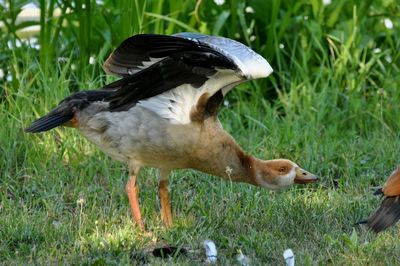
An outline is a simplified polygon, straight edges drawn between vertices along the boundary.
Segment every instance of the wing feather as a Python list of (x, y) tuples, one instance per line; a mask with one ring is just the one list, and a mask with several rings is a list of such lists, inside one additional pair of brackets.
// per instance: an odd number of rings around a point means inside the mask
[[(110, 111), (124, 111), (138, 105), (151, 110), (175, 123), (185, 123), (190, 122), (189, 116), (193, 106), (196, 106), (200, 97), (206, 93), (210, 99), (218, 92), (223, 96), (238, 84), (246, 80), (268, 76), (272, 71), (267, 61), (249, 48), (239, 42), (225, 38), (191, 33), (181, 33), (173, 36), (148, 34), (137, 35), (127, 39), (112, 53), (103, 65), (105, 71), (123, 78), (106, 86), (102, 89), (115, 91), (106, 99), (109, 103)], [(222, 101), (217, 96), (212, 105), (217, 105)], [(217, 111), (219, 106), (212, 106), (213, 110)]]

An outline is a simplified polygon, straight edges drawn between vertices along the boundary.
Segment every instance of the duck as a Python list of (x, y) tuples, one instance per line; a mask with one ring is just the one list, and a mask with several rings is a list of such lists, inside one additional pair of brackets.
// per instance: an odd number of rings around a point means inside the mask
[(121, 43), (104, 62), (103, 67), (106, 73), (116, 75), (119, 79), (98, 89), (76, 92), (65, 98), (50, 112), (32, 123), (25, 131), (29, 133), (44, 132), (59, 126), (73, 127), (106, 154), (128, 166), (129, 176), (125, 187), (134, 221), (142, 231), (145, 227), (140, 211), (137, 181), (140, 169), (144, 167), (153, 167), (159, 169), (158, 192), (160, 203), (161, 221), (167, 228), (172, 225), (171, 205), (168, 176), (174, 169), (194, 169), (229, 181), (247, 183), (252, 185), (274, 190), (288, 187), (295, 183), (304, 184), (319, 181), (317, 176), (303, 169), (291, 160), (285, 159), (262, 160), (246, 153), (223, 128), (218, 118), (218, 112), (225, 95), (236, 86), (246, 81), (268, 77), (273, 71), (267, 60), (242, 43), (228, 38), (195, 33), (179, 33), (172, 35), (150, 34), (134, 35)]
[(366, 224), (370, 229), (376, 233), (378, 233), (396, 224), (400, 219), (400, 167), (397, 167), (388, 178), (382, 187), (378, 188), (374, 193), (374, 195), (380, 195), (384, 198), (380, 205), (370, 217), (366, 220), (358, 222), (358, 224)]

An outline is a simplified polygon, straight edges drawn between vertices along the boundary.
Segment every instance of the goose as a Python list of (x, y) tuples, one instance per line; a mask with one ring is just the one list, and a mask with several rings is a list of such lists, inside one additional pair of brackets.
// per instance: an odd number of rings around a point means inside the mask
[(140, 169), (145, 166), (159, 168), (159, 178), (158, 193), (160, 201), (161, 220), (166, 227), (172, 226), (170, 195), (168, 178), (172, 170), (188, 168), (197, 170), (235, 182), (242, 182), (270, 189), (278, 189), (287, 187), (295, 183), (310, 183), (319, 180), (316, 176), (301, 168), (295, 163), (287, 159), (262, 160), (246, 153), (222, 127), (217, 116), (219, 107), (225, 95), (238, 84), (250, 80), (266, 77), (272, 73), (272, 68), (266, 60), (242, 43), (226, 38), (193, 33), (181, 33), (173, 35), (141, 34), (130, 37), (121, 43), (111, 54), (103, 65), (103, 70), (121, 78), (99, 89), (77, 92), (67, 97), (54, 109), (31, 124), (25, 131), (33, 133), (46, 131), (59, 126), (67, 126), (77, 128), (86, 138), (111, 157), (128, 165), (129, 177), (125, 187), (134, 221), (142, 231), (145, 227), (140, 213), (137, 180)]
[(384, 198), (381, 204), (369, 218), (365, 220), (358, 222), (358, 224), (366, 224), (370, 229), (376, 233), (378, 233), (397, 223), (398, 220), (400, 220), (400, 166), (395, 170), (394, 170), (382, 187), (378, 189), (374, 192), (374, 195), (383, 195)]

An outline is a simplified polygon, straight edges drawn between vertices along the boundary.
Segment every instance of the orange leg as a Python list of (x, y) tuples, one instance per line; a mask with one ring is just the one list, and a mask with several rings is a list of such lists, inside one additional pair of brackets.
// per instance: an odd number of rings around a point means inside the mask
[(166, 227), (170, 227), (172, 224), (171, 206), (170, 201), (170, 193), (168, 187), (168, 183), (169, 183), (167, 178), (169, 173), (170, 172), (166, 173), (161, 172), (161, 179), (159, 183), (159, 197), (161, 205), (161, 218)]
[(144, 224), (142, 219), (141, 216), (139, 204), (139, 190), (137, 186), (136, 185), (136, 175), (132, 174), (129, 179), (125, 187), (126, 192), (127, 192), (131, 209), (133, 218), (135, 222), (139, 227), (143, 232), (144, 230)]

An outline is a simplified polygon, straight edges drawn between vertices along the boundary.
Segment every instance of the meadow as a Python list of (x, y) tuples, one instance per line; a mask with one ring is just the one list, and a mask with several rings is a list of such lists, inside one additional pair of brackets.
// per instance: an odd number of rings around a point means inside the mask
[[(292, 248), (298, 265), (400, 265), (400, 227), (395, 226), (380, 234), (374, 234), (362, 226), (354, 226), (355, 222), (369, 216), (381, 201), (371, 194), (400, 163), (400, 6), (396, 0), (276, 1), (251, 0), (247, 1), (233, 0), (218, 5), (213, 1), (121, 1), (113, 0), (29, 1), (12, 0), (0, 2), (0, 122), (0, 264), (9, 265), (33, 264), (124, 265), (204, 265), (203, 241), (210, 238), (217, 244), (219, 265), (237, 265), (236, 256), (240, 251), (251, 259), (251, 265), (284, 265), (282, 254), (285, 249)], [(191, 31), (228, 37), (243, 42), (268, 59), (275, 72), (266, 79), (249, 82), (238, 87), (229, 94), (219, 116), (224, 127), (248, 153), (267, 159), (288, 158), (321, 177), (320, 183), (307, 186), (297, 186), (281, 191), (270, 191), (244, 184), (231, 183), (193, 170), (175, 171), (170, 180), (174, 225), (170, 230), (163, 227), (158, 213), (156, 170), (148, 168), (142, 171), (139, 180), (142, 214), (149, 234), (142, 234), (133, 224), (124, 187), (128, 177), (127, 167), (110, 159), (71, 128), (58, 128), (43, 134), (25, 134), (24, 128), (58, 104), (64, 97), (75, 91), (98, 88), (116, 79), (102, 72), (101, 65), (113, 49), (125, 38), (138, 33), (171, 33)], [(188, 253), (167, 258), (153, 257), (151, 249), (166, 245), (187, 249)], [(26, 3), (35, 3), (42, 11), (38, 20), (18, 21), (18, 17)], [(25, 30), (29, 27), (40, 27), (37, 37)]]

